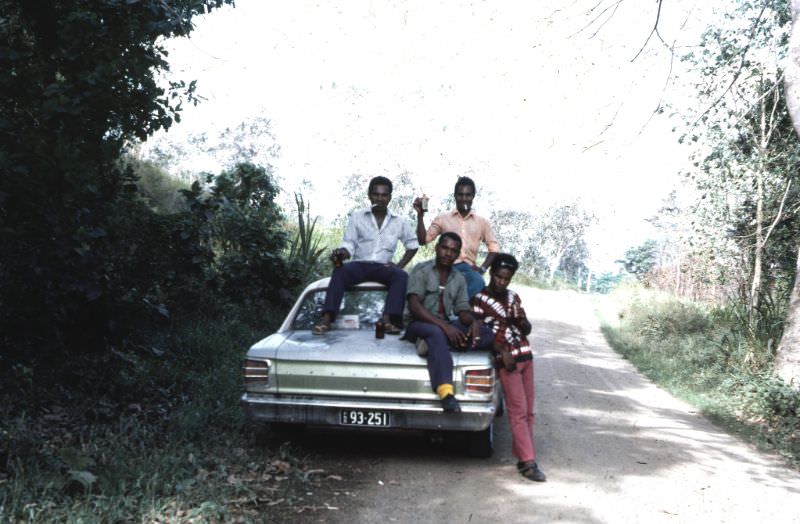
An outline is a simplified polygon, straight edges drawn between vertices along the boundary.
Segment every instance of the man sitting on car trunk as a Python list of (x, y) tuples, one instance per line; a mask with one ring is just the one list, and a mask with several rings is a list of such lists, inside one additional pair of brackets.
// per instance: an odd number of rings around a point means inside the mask
[(469, 348), (488, 350), (492, 345), (493, 338), (491, 330), (472, 316), (467, 296), (467, 284), (463, 275), (452, 267), (461, 250), (461, 238), (454, 232), (445, 232), (440, 235), (435, 248), (435, 259), (417, 264), (411, 271), (407, 287), (407, 317), (409, 321), (405, 337), (416, 344), (420, 356), (427, 356), (427, 364), (432, 387), (439, 397), (445, 412), (460, 412), (460, 406), (455, 396), (452, 377), (453, 367), (452, 351), (465, 351)]
[[(388, 177), (378, 176), (371, 179), (368, 188), (368, 197), (372, 207), (356, 211), (350, 215), (340, 247), (332, 251), (331, 258), (335, 266), (329, 284), (324, 305), (322, 322), (312, 327), (312, 334), (321, 335), (328, 332), (339, 310), (345, 290), (362, 282), (374, 281), (386, 285), (388, 289), (385, 308), (382, 320), (384, 332), (388, 334), (400, 334), (401, 328), (396, 325), (402, 317), (408, 274), (402, 269), (415, 255), (419, 246), (416, 236), (410, 225), (404, 218), (389, 210), (388, 205), (391, 200), (392, 184)], [(401, 260), (396, 265), (392, 261), (398, 241), (407, 248)], [(353, 261), (343, 265), (343, 261), (352, 257)]]

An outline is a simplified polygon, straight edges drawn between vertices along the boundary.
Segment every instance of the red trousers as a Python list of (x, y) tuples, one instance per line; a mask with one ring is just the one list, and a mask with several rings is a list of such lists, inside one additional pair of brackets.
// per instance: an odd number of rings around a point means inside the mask
[(514, 372), (509, 372), (504, 369), (499, 369), (499, 375), (503, 390), (506, 411), (512, 436), (512, 453), (520, 462), (536, 461), (535, 445), (533, 436), (534, 414), (534, 405), (533, 360), (517, 362)]

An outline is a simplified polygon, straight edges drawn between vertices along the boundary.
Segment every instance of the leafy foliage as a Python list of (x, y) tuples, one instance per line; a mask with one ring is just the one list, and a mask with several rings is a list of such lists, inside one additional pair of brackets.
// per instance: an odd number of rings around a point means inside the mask
[(236, 126), (228, 127), (214, 132), (202, 131), (182, 135), (173, 133), (158, 133), (146, 142), (137, 146), (138, 151), (143, 157), (159, 166), (175, 178), (190, 180), (194, 179), (199, 169), (214, 172), (232, 168), (238, 163), (249, 163), (267, 166), (278, 156), (280, 149), (271, 128), (271, 120), (264, 115), (259, 114), (248, 118)]
[(521, 270), (532, 276), (548, 281), (552, 284), (557, 270), (561, 269), (567, 280), (574, 280), (587, 270), (585, 263), (588, 259), (588, 251), (585, 244), (585, 237), (589, 227), (594, 220), (593, 215), (576, 202), (546, 208), (540, 213), (505, 210), (493, 211), (491, 218), (495, 233), (504, 251), (514, 254), (521, 263)]
[(647, 275), (657, 264), (657, 242), (651, 239), (646, 241), (640, 246), (630, 248), (625, 252), (623, 261), (621, 261), (626, 271), (642, 281)]
[(800, 160), (800, 149), (786, 108), (781, 64), (788, 47), (789, 11), (787, 1), (757, 2), (740, 0), (729, 9), (720, 23), (708, 28), (697, 51), (687, 54), (683, 59), (701, 74), (702, 81), (696, 85), (700, 104), (682, 111), (687, 121), (681, 140), (691, 148), (695, 168), (685, 174), (696, 190), (698, 198), (689, 210), (691, 220), (688, 238), (691, 249), (683, 258), (694, 260), (710, 282), (727, 288), (729, 294), (756, 307), (763, 294), (787, 289), (781, 281), (792, 278), (798, 233), (795, 202), (799, 196), (796, 175)]
[(196, 0), (187, 2), (139, 1), (46, 2), (38, 0), (3, 0), (0, 4), (0, 66), (4, 72), (0, 77), (0, 178), (0, 324), (2, 346), (18, 354), (38, 354), (65, 348), (83, 351), (104, 348), (152, 312), (160, 313), (158, 291), (169, 275), (159, 278), (148, 268), (152, 258), (163, 263), (155, 244), (163, 240), (169, 253), (174, 225), (165, 223), (137, 198), (132, 170), (116, 163), (125, 142), (133, 138), (142, 139), (178, 120), (181, 104), (194, 101), (194, 84), (177, 81), (165, 89), (156, 84), (155, 72), (168, 70), (165, 52), (158, 42), (161, 37), (188, 35), (193, 17), (224, 4), (225, 0)]
[(321, 245), (322, 239), (316, 232), (317, 218), (310, 219), (310, 206), (307, 206), (301, 194), (295, 194), (297, 213), (297, 228), (291, 242), (287, 259), (289, 266), (299, 271), (299, 277), (302, 285), (306, 285), (320, 276), (323, 272), (321, 264), (326, 247)]
[(265, 169), (251, 164), (238, 164), (233, 170), (224, 172), (217, 177), (208, 177), (207, 181), (211, 184), (211, 197), (203, 202), (204, 206), (212, 205), (216, 214), (210, 222), (210, 240), (215, 256), (214, 267), (219, 287), (227, 297), (235, 297), (243, 302), (256, 304), (264, 300), (286, 303), (293, 298), (288, 290), (293, 288), (294, 279), (281, 255), (288, 241), (288, 236), (284, 230), (281, 210), (274, 202), (278, 189)]

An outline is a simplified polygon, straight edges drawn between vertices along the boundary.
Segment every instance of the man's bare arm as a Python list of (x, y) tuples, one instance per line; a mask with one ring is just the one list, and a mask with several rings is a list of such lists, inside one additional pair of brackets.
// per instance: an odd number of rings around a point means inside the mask
[(413, 259), (418, 250), (416, 249), (408, 249), (404, 254), (400, 261), (397, 263), (398, 267), (403, 268)]

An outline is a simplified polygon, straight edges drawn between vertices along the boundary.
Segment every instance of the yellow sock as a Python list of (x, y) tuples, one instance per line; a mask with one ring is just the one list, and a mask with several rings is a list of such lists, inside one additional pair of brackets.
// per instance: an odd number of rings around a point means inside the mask
[(441, 400), (448, 395), (454, 394), (454, 389), (452, 384), (440, 384), (436, 389), (437, 394)]

